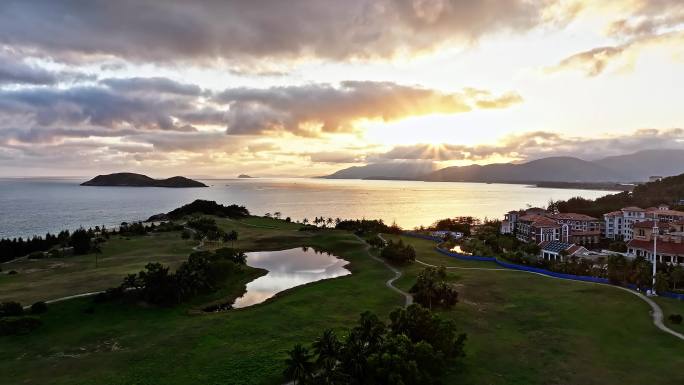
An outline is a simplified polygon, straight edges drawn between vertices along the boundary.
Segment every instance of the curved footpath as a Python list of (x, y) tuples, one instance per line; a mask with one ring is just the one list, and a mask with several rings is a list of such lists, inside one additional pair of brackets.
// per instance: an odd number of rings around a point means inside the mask
[(394, 282), (402, 276), (402, 273), (382, 259), (374, 255), (373, 254), (370, 249), (370, 245), (357, 235), (355, 233), (354, 235), (364, 246), (370, 257), (385, 265), (388, 269), (392, 271), (395, 275), (394, 277), (386, 281), (386, 286), (391, 289), (395, 291), (405, 297), (405, 306), (409, 306), (413, 303), (413, 299), (412, 295), (400, 289), (393, 285)]
[[(684, 334), (674, 331), (666, 326), (663, 321), (663, 312), (659, 305), (651, 299), (643, 294), (621, 286), (612, 285), (594, 282), (584, 281), (574, 281), (577, 282), (581, 282), (620, 289), (630, 293), (638, 297), (649, 305), (652, 309), (651, 313), (654, 325), (659, 329), (684, 341)], [(565, 279), (541, 273), (528, 271), (503, 268), (487, 268), (463, 267), (445, 266), (446, 269), (475, 270), (504, 271), (513, 271), (534, 274), (549, 278), (563, 280)], [(416, 259), (416, 262), (422, 265), (432, 267), (438, 267), (438, 266), (426, 263)], [(382, 236), (378, 234), (381, 240), (386, 241)]]

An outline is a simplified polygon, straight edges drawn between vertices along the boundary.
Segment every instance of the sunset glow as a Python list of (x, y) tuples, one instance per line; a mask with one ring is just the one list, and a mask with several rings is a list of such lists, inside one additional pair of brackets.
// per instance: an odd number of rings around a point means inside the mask
[[(643, 148), (682, 148), (684, 110), (676, 102), (684, 86), (684, 5), (678, 1), (614, 0), (606, 1), (540, 1), (466, 2), (439, 0), (407, 2), (357, 0), (334, 6), (298, 1), (286, 7), (229, 2), (222, 5), (153, 3), (134, 12), (127, 4), (118, 5), (111, 16), (142, 13), (110, 27), (97, 21), (104, 16), (94, 8), (73, 6), (68, 2), (4, 2), (0, 30), (0, 170), (3, 175), (81, 175), (84, 160), (102, 172), (128, 170), (166, 175), (177, 174), (229, 176), (239, 172), (273, 176), (323, 175), (344, 167), (383, 161), (431, 161), (438, 165), (480, 163), (532, 159), (544, 155), (576, 155), (589, 158), (632, 150), (601, 145), (604, 141), (643, 142)], [(79, 22), (69, 26), (59, 24), (52, 15), (63, 12)], [(392, 158), (398, 147), (414, 146), (410, 159)], [(276, 23), (264, 15), (289, 14), (292, 23)], [(510, 145), (514, 143), (537, 143), (541, 133), (547, 138), (546, 147)], [(596, 155), (587, 150), (587, 141), (606, 152)], [(257, 29), (268, 19), (273, 30), (268, 32)], [(227, 20), (216, 20), (215, 15), (230, 15)], [(172, 14), (186, 15), (175, 23)]]

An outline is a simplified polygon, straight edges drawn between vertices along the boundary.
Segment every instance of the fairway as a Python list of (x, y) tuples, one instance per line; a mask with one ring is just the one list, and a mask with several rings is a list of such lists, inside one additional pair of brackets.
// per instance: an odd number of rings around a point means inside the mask
[[(335, 230), (299, 231), (299, 225), (267, 218), (251, 218), (241, 221), (217, 219), (222, 229), (239, 231), (237, 245), (247, 251), (284, 249), (303, 245), (326, 250), (350, 262), (351, 275), (292, 288), (261, 304), (237, 310), (208, 314), (197, 311), (204, 303), (234, 297), (244, 291), (244, 284), (260, 273), (248, 270), (235, 278), (222, 290), (170, 309), (111, 303), (95, 304), (87, 297), (50, 305), (48, 313), (41, 316), (44, 325), (28, 336), (0, 337), (0, 384), (281, 384), (285, 352), (295, 344), (313, 340), (329, 326), (341, 333), (365, 310), (372, 310), (385, 320), (391, 310), (403, 304), (403, 298), (384, 284), (394, 274), (383, 264), (369, 257), (366, 246), (350, 233)], [(510, 270), (480, 270), (499, 268), (493, 263), (459, 261), (435, 252), (433, 242), (407, 237), (400, 237), (415, 247), (418, 259), (427, 263), (467, 269), (449, 269), (449, 279), (458, 285), (460, 302), (451, 310), (440, 313), (457, 321), (460, 330), (468, 334), (465, 359), (445, 375), (444, 383), (481, 384), (579, 384), (681, 384), (684, 380), (684, 343), (654, 328), (647, 304), (630, 294), (611, 287), (554, 279)], [(4, 300), (13, 295), (30, 299), (57, 292), (68, 295), (116, 285), (125, 274), (140, 269), (147, 261), (157, 260), (174, 265), (184, 260), (196, 242), (181, 240), (178, 232), (109, 240), (95, 270), (93, 256), (63, 258), (58, 261), (71, 264), (69, 269), (47, 269), (1, 277), (0, 288)], [(398, 266), (404, 275), (394, 285), (408, 291), (424, 265)], [(16, 262), (13, 268), (26, 270), (54, 260)], [(681, 303), (666, 302), (670, 309), (681, 309)], [(6, 278), (26, 280), (8, 282)], [(24, 294), (21, 284), (29, 287)]]

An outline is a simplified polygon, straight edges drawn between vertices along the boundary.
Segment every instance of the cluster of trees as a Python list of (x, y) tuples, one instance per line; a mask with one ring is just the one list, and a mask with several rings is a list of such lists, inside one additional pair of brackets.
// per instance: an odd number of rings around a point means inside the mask
[(129, 274), (118, 288), (111, 289), (106, 293), (96, 299), (101, 300), (122, 297), (131, 297), (145, 301), (151, 304), (166, 306), (177, 304), (189, 299), (199, 294), (212, 292), (218, 289), (234, 271), (246, 263), (246, 257), (243, 252), (230, 248), (222, 248), (213, 252), (205, 251), (191, 253), (187, 261), (182, 263), (175, 273), (169, 271), (169, 267), (158, 263), (148, 263), (143, 271), (136, 274)]
[[(46, 252), (56, 248), (73, 247), (73, 253), (78, 255), (87, 253), (91, 251), (92, 242), (91, 241), (97, 231), (101, 231), (98, 225), (95, 229), (90, 228), (88, 229), (80, 228), (72, 233), (68, 230), (64, 230), (55, 235), (48, 233), (43, 237), (38, 236), (28, 239), (19, 238), (7, 239), (0, 239), (0, 262), (5, 262), (17, 258), (29, 255), (33, 258), (42, 258)], [(53, 256), (58, 256), (56, 251)]]
[[(238, 240), (238, 233), (234, 230), (227, 232), (219, 228), (213, 218), (207, 217), (193, 217), (188, 220), (186, 224), (187, 226), (195, 231), (195, 238), (199, 240), (205, 238), (211, 241), (218, 241), (220, 240), (224, 242), (232, 241), (233, 242)], [(187, 236), (183, 235), (184, 239)]]
[(0, 262), (4, 262), (33, 253), (46, 251), (56, 246), (67, 246), (70, 239), (70, 233), (67, 229), (55, 235), (48, 232), (44, 237), (39, 236), (35, 236), (31, 238), (23, 239), (22, 237), (10, 239), (0, 239)]
[[(123, 236), (136, 236), (147, 235), (148, 229), (143, 223), (139, 222), (127, 223), (129, 222), (121, 222), (119, 229), (119, 234)], [(152, 230), (154, 226), (150, 225), (150, 230)]]
[(402, 264), (414, 262), (416, 258), (416, 253), (414, 248), (410, 244), (406, 244), (400, 239), (397, 243), (390, 240), (384, 247), (381, 251), (380, 256), (385, 259), (392, 262)]
[(474, 255), (491, 256), (497, 256), (507, 258), (510, 256), (515, 258), (516, 255), (520, 257), (531, 256), (537, 256), (540, 250), (537, 244), (519, 241), (515, 236), (500, 234), (500, 221), (486, 221), (479, 226), (477, 233), (465, 240), (461, 244), (461, 249), (464, 251)]
[(166, 217), (173, 219), (179, 219), (186, 216), (198, 214), (213, 215), (220, 217), (237, 218), (249, 217), (250, 213), (244, 206), (234, 205), (236, 204), (225, 206), (214, 201), (202, 200), (195, 200), (194, 202), (182, 206), (168, 213)]
[(41, 325), (41, 321), (37, 318), (25, 315), (29, 314), (34, 316), (43, 313), (47, 311), (47, 305), (43, 302), (37, 302), (32, 305), (27, 313), (19, 302), (15, 302), (11, 301), (0, 303), (0, 336), (8, 335), (25, 334), (29, 333)]
[(450, 320), (444, 320), (420, 305), (415, 304), (403, 309), (396, 309), (390, 315), (390, 322), (388, 326), (375, 315), (369, 312), (362, 313), (358, 322), (344, 338), (340, 338), (331, 330), (327, 330), (311, 345), (312, 354), (308, 348), (298, 344), (289, 352), (284, 373), (287, 380), (291, 380), (298, 384), (433, 384), (438, 382), (442, 374), (454, 365), (463, 354), (466, 335), (457, 333), (455, 323)]
[(578, 197), (572, 198), (566, 201), (552, 201), (549, 205), (549, 210), (557, 210), (561, 212), (575, 212), (589, 215), (600, 218), (602, 214), (609, 212), (618, 210), (623, 207), (632, 206), (647, 207), (656, 206), (663, 203), (676, 206), (684, 196), (684, 174), (676, 176), (668, 177), (661, 180), (647, 183), (636, 186), (632, 192), (624, 192), (603, 196), (594, 200)]
[(416, 282), (410, 291), (413, 295), (415, 301), (430, 310), (434, 307), (445, 308), (452, 308), (458, 301), (458, 293), (455, 286), (447, 281), (447, 275), (445, 267), (426, 267), (418, 276)]
[(372, 220), (362, 219), (360, 220), (341, 220), (337, 222), (335, 228), (339, 230), (351, 231), (360, 236), (368, 234), (388, 233), (395, 234), (400, 234), (402, 230), (395, 222), (390, 226), (386, 225), (383, 220)]
[(423, 228), (422, 230), (438, 231), (447, 231), (460, 232), (467, 236), (471, 235), (471, 230), (472, 226), (480, 225), (481, 223), (480, 219), (469, 216), (460, 216), (460, 217), (441, 219), (435, 222), (430, 226), (426, 229)]

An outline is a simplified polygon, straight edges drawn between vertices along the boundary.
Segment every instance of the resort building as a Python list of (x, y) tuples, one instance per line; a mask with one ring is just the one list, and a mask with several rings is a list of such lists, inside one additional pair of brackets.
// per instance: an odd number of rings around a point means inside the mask
[(568, 226), (561, 226), (554, 220), (545, 216), (539, 215), (532, 214), (519, 217), (516, 226), (515, 234), (518, 239), (525, 242), (533, 242), (538, 244), (544, 241), (559, 241), (567, 238), (567, 232)]
[(526, 215), (539, 215), (543, 216), (548, 214), (547, 210), (541, 208), (534, 207), (524, 210), (520, 210), (510, 211), (504, 215), (504, 220), (502, 221), (500, 230), (501, 234), (516, 234), (517, 225), (519, 218)]
[[(647, 259), (651, 259), (653, 254), (654, 242), (653, 238), (657, 236), (656, 245), (656, 259), (660, 262), (672, 264), (684, 264), (684, 221), (677, 221), (669, 222), (649, 220), (637, 223), (633, 225), (633, 230), (634, 236), (628, 243), (628, 254), (635, 257), (642, 256)], [(657, 232), (654, 232), (654, 226), (657, 226)]]
[(684, 212), (680, 211), (672, 210), (666, 205), (660, 205), (657, 207), (652, 207), (645, 209), (637, 207), (627, 207), (620, 210), (604, 214), (604, 237), (610, 239), (619, 239), (627, 242), (634, 238), (633, 226), (637, 223), (654, 220), (662, 222), (667, 222), (684, 221)]
[(610, 239), (615, 239), (628, 241), (632, 239), (632, 225), (635, 223), (642, 222), (648, 220), (647, 211), (641, 208), (632, 206), (623, 208), (620, 210), (605, 214), (604, 215), (604, 237)]
[(585, 248), (575, 244), (557, 241), (544, 241), (539, 245), (541, 249), (540, 254), (540, 258), (553, 261), (562, 261), (573, 256), (581, 256), (590, 252)]
[(590, 245), (599, 243), (601, 236), (601, 221), (598, 219), (587, 215), (575, 213), (559, 213), (546, 216), (554, 220), (561, 226), (567, 225), (569, 230), (569, 242), (584, 245)]

